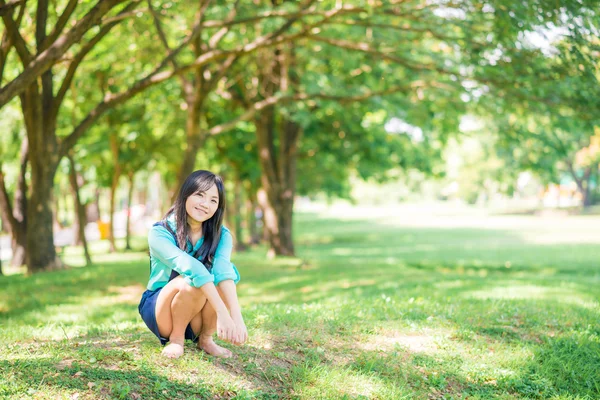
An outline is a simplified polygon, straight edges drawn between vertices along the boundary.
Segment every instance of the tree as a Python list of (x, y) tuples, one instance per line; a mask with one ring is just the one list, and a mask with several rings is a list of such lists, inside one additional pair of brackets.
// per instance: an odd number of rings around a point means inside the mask
[[(90, 39), (81, 46), (79, 51), (71, 61), (56, 93), (53, 88), (57, 81), (52, 67), (75, 43), (83, 39), (84, 35), (102, 22), (102, 18), (123, 1), (113, 0), (100, 0), (67, 31), (63, 32), (76, 8), (78, 2), (71, 0), (65, 7), (50, 33), (48, 33), (48, 17), (50, 5), (47, 1), (41, 1), (37, 4), (35, 25), (25, 27), (35, 31), (35, 56), (31, 52), (31, 44), (27, 43), (20, 29), (21, 17), (15, 21), (11, 12), (7, 13), (2, 16), (9, 39), (15, 49), (23, 68), (21, 73), (0, 89), (0, 105), (6, 104), (12, 97), (19, 95), (27, 136), (27, 145), (23, 146), (22, 157), (29, 160), (31, 172), (31, 194), (26, 208), (27, 230), (15, 219), (9, 219), (13, 232), (26, 231), (26, 247), (36, 251), (26, 251), (26, 259), (29, 272), (60, 267), (62, 263), (56, 256), (53, 242), (52, 223), (52, 213), (49, 203), (55, 172), (61, 159), (73, 146), (58, 139), (56, 132), (56, 123), (62, 102), (80, 63), (93, 46), (115, 26), (117, 22), (108, 22)], [(134, 7), (135, 3), (129, 3), (121, 11), (121, 16)], [(22, 2), (20, 9), (20, 16), (25, 12), (26, 3)], [(4, 70), (6, 57), (3, 57), (0, 70)], [(37, 81), (40, 76), (41, 86)], [(23, 184), (22, 197), (25, 192)], [(4, 0), (0, 5), (5, 5)]]
[[(480, 100), (484, 108), (493, 110), (497, 108), (503, 109), (503, 115), (492, 110), (492, 120), (497, 126), (499, 141), (504, 156), (521, 168), (533, 171), (546, 182), (558, 182), (563, 175), (570, 175), (582, 197), (584, 208), (592, 204), (592, 183), (599, 161), (594, 157), (593, 144), (600, 121), (600, 86), (598, 80), (598, 67), (588, 58), (593, 46), (578, 45), (578, 37), (565, 38), (553, 44), (553, 50), (545, 54), (539, 51), (525, 53), (529, 65), (520, 62), (503, 65), (503, 69), (521, 66), (515, 73), (519, 78), (512, 87), (504, 87), (500, 96), (493, 98), (486, 96)], [(599, 43), (597, 39), (588, 37), (587, 44)], [(499, 90), (493, 90), (492, 94), (497, 94)]]
[(67, 157), (69, 161), (69, 179), (73, 194), (74, 202), (74, 206), (76, 217), (76, 222), (74, 225), (74, 238), (75, 236), (74, 244), (78, 244), (78, 238), (83, 248), (87, 266), (92, 264), (91, 258), (85, 233), (85, 228), (87, 220), (85, 213), (85, 209), (81, 199), (79, 179), (80, 176), (77, 172), (75, 161), (72, 155), (68, 153)]

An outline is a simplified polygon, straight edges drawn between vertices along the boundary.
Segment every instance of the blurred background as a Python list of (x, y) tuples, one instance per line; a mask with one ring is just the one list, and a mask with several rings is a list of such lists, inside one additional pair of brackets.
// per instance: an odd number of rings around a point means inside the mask
[(18, 1), (1, 5), (3, 24), (0, 64), (0, 154), (1, 258), (3, 271), (20, 272), (62, 268), (61, 252), (68, 245), (87, 245), (86, 241), (107, 240), (109, 252), (118, 251), (114, 238), (125, 238), (124, 249), (131, 249), (130, 236), (141, 236), (169, 207), (183, 179), (194, 169), (209, 169), (225, 177), (228, 203), (227, 225), (235, 231), (238, 250), (263, 242), (271, 255), (294, 255), (293, 215), (301, 210), (395, 218), (452, 214), (458, 217), (509, 214), (549, 216), (597, 213), (600, 196), (599, 179), (600, 147), (598, 64), (598, 4), (588, 1), (545, 2), (497, 1), (246, 1), (222, 3), (174, 1), (160, 2), (112, 1), (100, 10), (73, 1), (41, 4), (35, 10)]

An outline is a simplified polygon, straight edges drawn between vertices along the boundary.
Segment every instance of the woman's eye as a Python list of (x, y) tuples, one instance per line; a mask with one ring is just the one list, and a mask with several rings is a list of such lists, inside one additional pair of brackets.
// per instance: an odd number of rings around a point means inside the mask
[(216, 200), (212, 200), (212, 203), (215, 204), (218, 202)]

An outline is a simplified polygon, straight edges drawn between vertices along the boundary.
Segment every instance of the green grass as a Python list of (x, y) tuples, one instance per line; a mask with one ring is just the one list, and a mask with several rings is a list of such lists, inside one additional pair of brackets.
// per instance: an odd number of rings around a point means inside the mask
[[(159, 345), (138, 316), (137, 303), (148, 276), (148, 260), (144, 251), (108, 255), (104, 243), (94, 244), (94, 266), (28, 276), (16, 274), (0, 278), (0, 398), (109, 398), (124, 399), (171, 398), (302, 399), (466, 399), (600, 399), (600, 216), (580, 216), (558, 220), (508, 216), (468, 220), (441, 215), (377, 218), (368, 222), (359, 212), (343, 218), (304, 213), (296, 215), (295, 233), (298, 258), (265, 259), (263, 247), (233, 257), (243, 277), (238, 289), (251, 340), (243, 347), (232, 347), (234, 358), (222, 361), (194, 350), (190, 343), (182, 360), (162, 360)], [(74, 266), (83, 263), (78, 249), (67, 249), (65, 259)], [(141, 250), (143, 238), (135, 242)]]

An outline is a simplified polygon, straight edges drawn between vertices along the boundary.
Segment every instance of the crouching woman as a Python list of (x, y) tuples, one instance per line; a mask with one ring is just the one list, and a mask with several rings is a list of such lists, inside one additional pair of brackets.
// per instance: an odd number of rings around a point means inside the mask
[(200, 170), (189, 175), (180, 189), (175, 203), (160, 222), (154, 225), (149, 233), (150, 263), (150, 278), (138, 308), (141, 316), (148, 327), (158, 338), (164, 347), (162, 354), (170, 358), (177, 358), (184, 354), (184, 339), (192, 340), (199, 348), (212, 355), (222, 357), (230, 357), (232, 353), (214, 342), (213, 337), (215, 331), (219, 338), (234, 344), (243, 344), (247, 339), (247, 331), (238, 301), (235, 284), (239, 281), (239, 273), (230, 260), (233, 245), (231, 232), (222, 225), (226, 205), (223, 181), (219, 176), (208, 171)]

